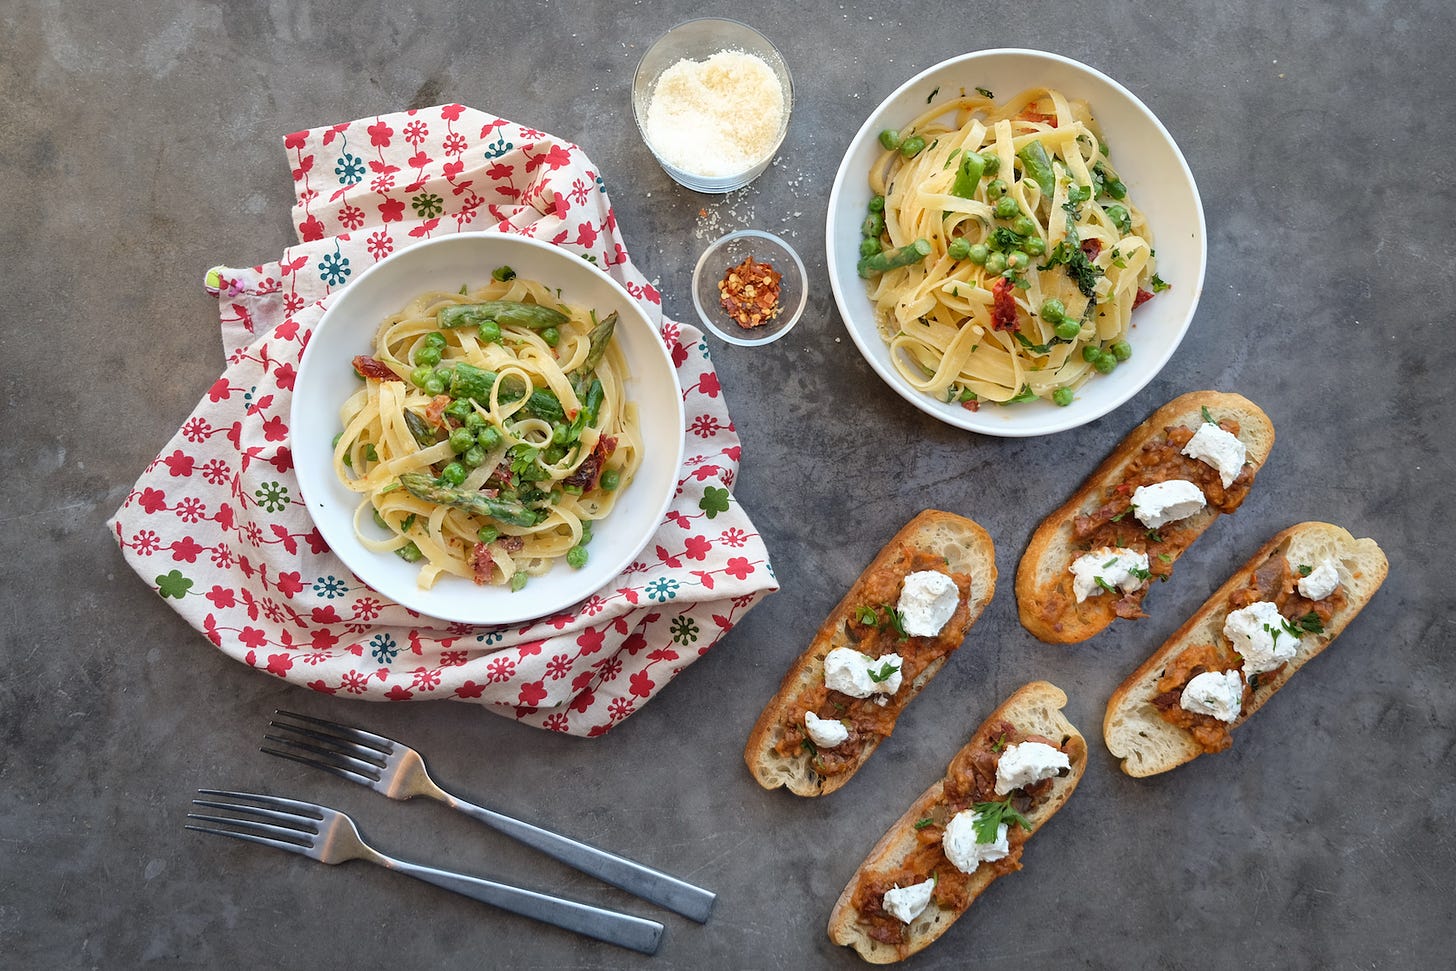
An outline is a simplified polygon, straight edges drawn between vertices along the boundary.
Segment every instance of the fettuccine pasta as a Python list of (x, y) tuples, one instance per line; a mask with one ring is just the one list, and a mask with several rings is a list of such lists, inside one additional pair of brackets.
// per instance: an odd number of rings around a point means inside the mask
[(607, 516), (639, 467), (643, 450), (636, 408), (625, 396), (626, 361), (612, 337), (617, 314), (598, 320), (594, 311), (562, 304), (555, 291), (501, 267), (488, 285), (458, 293), (423, 293), (379, 326), (371, 354), (353, 359), (364, 383), (341, 407), (342, 431), (334, 443), (333, 465), (340, 481), (363, 498), (355, 512), (355, 530), (365, 548), (420, 563), (419, 584), (426, 589), (446, 574), (517, 589), (564, 558), (576, 568), (585, 563), (593, 523)]
[(1064, 406), (1073, 400), (1073, 390), (1097, 372), (1108, 373), (1132, 353), (1129, 335), (1132, 309), (1166, 286), (1157, 276), (1147, 223), (1117, 176), (1088, 105), (1048, 89), (1032, 89), (998, 106), (987, 92), (976, 92), (934, 106), (900, 130), (881, 133), (884, 150), (868, 175), (873, 196), (861, 246), (860, 274), (868, 279), (879, 330), (901, 375), (912, 387), (945, 401), (1008, 403), (1046, 398)]

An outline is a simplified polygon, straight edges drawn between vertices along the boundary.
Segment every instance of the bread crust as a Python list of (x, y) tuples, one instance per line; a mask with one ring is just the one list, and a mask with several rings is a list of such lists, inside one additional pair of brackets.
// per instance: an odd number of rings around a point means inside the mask
[[(1266, 460), (1275, 438), (1273, 425), (1265, 413), (1242, 395), (1213, 391), (1200, 391), (1183, 394), (1161, 407), (1130, 432), (1063, 505), (1047, 516), (1034, 532), (1016, 570), (1015, 587), (1019, 617), (1024, 627), (1040, 640), (1050, 643), (1077, 643), (1089, 639), (1107, 627), (1115, 618), (1111, 596), (1090, 597), (1078, 605), (1070, 595), (1069, 566), (1080, 554), (1072, 527), (1077, 516), (1092, 513), (1103, 501), (1105, 489), (1123, 480), (1142, 447), (1172, 425), (1198, 426), (1204, 407), (1218, 418), (1231, 417), (1240, 421), (1239, 437), (1246, 447), (1247, 461), (1257, 473)], [(1196, 539), (1222, 514), (1211, 505), (1179, 524)]]
[(1372, 598), (1388, 574), (1388, 559), (1373, 538), (1355, 539), (1347, 530), (1333, 524), (1314, 521), (1296, 524), (1276, 534), (1238, 570), (1156, 651), (1135, 670), (1110, 696), (1104, 719), (1104, 740), (1114, 756), (1121, 759), (1123, 772), (1138, 778), (1168, 771), (1205, 753), (1188, 731), (1163, 720), (1150, 702), (1166, 664), (1187, 648), (1220, 639), (1231, 596), (1250, 584), (1256, 570), (1273, 556), (1292, 557), (1303, 563), (1316, 563), (1325, 556), (1338, 560), (1346, 604), (1335, 611), (1322, 634), (1302, 634), (1298, 652), (1276, 676), (1261, 677), (1239, 717), (1229, 727), (1236, 730), (1286, 684), (1296, 671), (1327, 647)]
[[(892, 963), (913, 955), (943, 935), (985, 889), (1001, 874), (983, 865), (971, 875), (966, 909), (949, 909), (932, 900), (924, 912), (909, 925), (905, 942), (897, 945), (875, 941), (862, 930), (852, 900), (859, 881), (868, 872), (894, 869), (918, 846), (915, 824), (926, 817), (942, 797), (944, 778), (924, 791), (871, 849), (838, 898), (829, 917), (828, 935), (835, 943), (853, 948), (866, 962), (877, 964)], [(1068, 736), (1066, 747), (1071, 765), (1068, 775), (1054, 779), (1048, 796), (1027, 815), (1033, 835), (1066, 803), (1082, 777), (1087, 763), (1087, 748), (1083, 735), (1060, 713), (1068, 700), (1064, 692), (1047, 681), (1034, 681), (1015, 691), (971, 734), (970, 739), (950, 761), (975, 744), (978, 736), (996, 721), (1008, 721), (1021, 730), (1053, 738)]]
[[(856, 606), (862, 604), (869, 577), (893, 562), (902, 545), (947, 557), (952, 572), (970, 574), (967, 634), (993, 596), (997, 576), (993, 543), (987, 531), (968, 518), (940, 510), (925, 510), (910, 520), (884, 546), (821, 625), (807, 650), (790, 666), (773, 698), (769, 701), (748, 738), (743, 755), (753, 777), (767, 790), (783, 786), (799, 796), (823, 796), (843, 786), (873, 754), (881, 738), (867, 743), (850, 770), (825, 778), (812, 770), (810, 752), (800, 752), (788, 758), (773, 751), (781, 739), (789, 710), (805, 686), (823, 681), (823, 659), (832, 648), (850, 645), (844, 629)], [(931, 662), (916, 678), (901, 686), (891, 704), (899, 705), (896, 718), (943, 667), (952, 650)]]

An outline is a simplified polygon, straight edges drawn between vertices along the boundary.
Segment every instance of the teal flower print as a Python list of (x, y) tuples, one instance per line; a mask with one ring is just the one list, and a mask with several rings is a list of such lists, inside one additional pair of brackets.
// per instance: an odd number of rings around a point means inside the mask
[(313, 592), (317, 595), (329, 599), (335, 599), (343, 596), (349, 591), (347, 586), (341, 579), (331, 576), (317, 578), (313, 585)]
[(288, 488), (277, 482), (265, 482), (253, 493), (260, 506), (270, 513), (275, 513), (285, 508), (290, 503), (290, 496)]
[(365, 168), (363, 161), (360, 157), (345, 151), (338, 159), (334, 170), (340, 181), (340, 185), (349, 186), (356, 185), (364, 180)]
[(334, 254), (326, 254), (317, 265), (322, 280), (329, 286), (337, 286), (343, 284), (351, 274), (349, 258), (342, 256), (337, 245)]
[(675, 598), (680, 585), (677, 580), (669, 578), (660, 578), (647, 584), (646, 592), (650, 600), (664, 602)]
[(399, 646), (393, 637), (387, 634), (379, 634), (370, 640), (371, 655), (378, 663), (385, 664), (391, 663), (399, 653)]
[(488, 145), (484, 151), (484, 157), (487, 159), (493, 159), (501, 157), (514, 148), (513, 143), (506, 141), (504, 135), (501, 135), (493, 142)]
[(411, 201), (411, 206), (420, 218), (427, 219), (439, 216), (443, 210), (443, 199), (436, 194), (426, 192), (414, 196)]

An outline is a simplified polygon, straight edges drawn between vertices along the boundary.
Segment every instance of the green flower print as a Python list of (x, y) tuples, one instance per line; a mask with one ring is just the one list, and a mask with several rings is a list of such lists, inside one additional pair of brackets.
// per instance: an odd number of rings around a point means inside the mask
[(411, 201), (411, 206), (420, 218), (427, 219), (439, 216), (443, 210), (443, 199), (438, 195), (426, 192), (416, 195)]
[(180, 600), (185, 597), (193, 584), (193, 580), (185, 577), (177, 569), (166, 574), (155, 577), (159, 592), (164, 599), (170, 597)]
[(679, 615), (672, 623), (670, 627), (672, 638), (675, 642), (683, 646), (691, 645), (698, 639), (699, 628), (696, 622), (690, 617), (686, 615)]
[(704, 489), (703, 497), (699, 500), (699, 506), (709, 519), (714, 519), (719, 512), (726, 512), (729, 508), (729, 494), (728, 489), (709, 486)]
[(270, 513), (275, 513), (285, 508), (291, 502), (288, 488), (277, 482), (265, 482), (253, 493), (260, 506)]

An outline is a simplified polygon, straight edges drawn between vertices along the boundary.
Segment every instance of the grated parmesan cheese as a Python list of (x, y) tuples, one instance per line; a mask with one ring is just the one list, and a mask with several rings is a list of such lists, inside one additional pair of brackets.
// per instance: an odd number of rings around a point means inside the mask
[(759, 56), (742, 51), (721, 50), (701, 62), (683, 58), (665, 70), (655, 83), (646, 116), (647, 137), (658, 156), (669, 165), (696, 176), (715, 178), (741, 174), (766, 158), (775, 148), (784, 114), (785, 96), (781, 83), (769, 65)]

